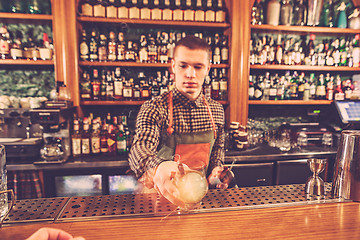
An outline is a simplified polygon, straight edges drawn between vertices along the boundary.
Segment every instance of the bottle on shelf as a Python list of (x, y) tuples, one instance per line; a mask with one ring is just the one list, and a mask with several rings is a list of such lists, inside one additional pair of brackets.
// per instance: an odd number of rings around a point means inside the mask
[(151, 9), (152, 7), (151, 12), (151, 19), (154, 20), (162, 20), (162, 11), (160, 4), (160, 0), (153, 0), (153, 3)]
[(6, 59), (10, 58), (10, 51), (11, 43), (9, 33), (6, 25), (3, 25), (0, 29), (0, 55), (1, 59)]
[(280, 4), (279, 0), (269, 0), (267, 6), (266, 18), (266, 22), (267, 24), (276, 26), (279, 25), (279, 21), (281, 4)]
[(93, 119), (92, 122), (91, 143), (91, 153), (94, 154), (99, 154), (100, 152), (100, 121), (97, 119)]
[(106, 81), (106, 100), (110, 101), (113, 100), (114, 100), (114, 72), (107, 70)]
[(217, 0), (217, 2), (215, 6), (215, 22), (217, 22), (222, 23), (226, 21), (226, 11), (225, 7), (223, 3), (223, 0)]
[(114, 88), (114, 98), (117, 100), (122, 100), (123, 98), (123, 83), (121, 75), (121, 71), (120, 67), (116, 67), (115, 71)]
[(341, 1), (341, 3), (339, 7), (336, 9), (338, 10), (337, 25), (335, 25), (339, 28), (347, 28), (347, 20), (346, 9), (346, 5), (344, 1)]
[(223, 67), (219, 73), (219, 100), (227, 100), (228, 86), (227, 75), (225, 67), (224, 69)]
[(169, 0), (164, 0), (162, 14), (162, 20), (166, 20), (169, 21), (173, 20), (173, 12), (171, 8), (171, 1)]
[(292, 24), (296, 26), (304, 26), (306, 25), (307, 15), (307, 8), (304, 3), (304, 0), (295, 0), (295, 4), (293, 8), (293, 13)]
[(255, 100), (261, 100), (263, 97), (263, 76), (261, 76), (255, 81), (254, 86), (255, 91), (254, 92), (254, 96)]
[(81, 16), (91, 17), (95, 16), (93, 14), (93, 1), (91, 0), (81, 0), (79, 3), (80, 8), (80, 12)]
[(105, 18), (106, 16), (106, 9), (105, 0), (94, 0), (93, 11), (94, 17), (100, 17)]
[(106, 17), (109, 18), (117, 18), (118, 16), (117, 17), (118, 12), (117, 3), (116, 5), (115, 0), (106, 0), (108, 1), (106, 5)]
[(145, 20), (150, 20), (151, 18), (151, 11), (149, 3), (149, 0), (142, 0), (142, 2), (140, 10), (140, 19)]
[(36, 0), (28, 0), (28, 3), (27, 8), (28, 8), (27, 12), (31, 14), (42, 14), (43, 12), (42, 7), (41, 9), (41, 4), (40, 2), (42, 1)]
[(79, 47), (80, 59), (80, 60), (84, 61), (88, 61), (89, 59), (89, 45), (86, 31), (87, 30), (83, 29), (81, 35), (82, 36)]
[(193, 8), (192, 1), (190, 0), (185, 0), (185, 5), (183, 6), (184, 14), (184, 21), (194, 21), (195, 13), (194, 6)]
[(103, 62), (107, 61), (108, 56), (107, 51), (108, 50), (107, 39), (106, 35), (104, 33), (100, 33), (99, 37), (98, 48), (98, 61)]
[(43, 35), (43, 43), (41, 47), (39, 47), (39, 54), (41, 59), (44, 60), (51, 60), (53, 57), (53, 49), (51, 47), (49, 38), (47, 33), (44, 32)]
[(109, 39), (107, 45), (107, 60), (110, 61), (116, 61), (117, 57), (117, 52), (116, 54), (117, 47), (116, 36), (114, 31), (110, 31), (109, 34)]
[(103, 101), (107, 100), (107, 94), (106, 90), (107, 86), (106, 77), (106, 70), (104, 69), (103, 68), (101, 73), (100, 88), (100, 100), (104, 100)]
[(215, 32), (214, 41), (212, 53), (212, 63), (215, 64), (220, 64), (221, 62), (221, 51), (220, 40), (220, 36), (217, 32), (216, 34)]
[(254, 25), (260, 25), (264, 23), (264, 8), (263, 4), (261, 0), (255, 0), (251, 10), (251, 24)]
[(221, 38), (221, 52), (220, 50), (221, 56), (221, 63), (223, 64), (227, 64), (229, 61), (229, 56), (228, 41), (228, 37), (225, 35), (224, 34)]
[(99, 78), (98, 71), (99, 70), (95, 68), (93, 69), (92, 82), (92, 99), (95, 100), (100, 100), (100, 94), (101, 82)]
[(129, 10), (127, 2), (127, 0), (120, 0), (120, 3), (118, 3), (118, 13), (117, 15), (119, 19), (128, 19), (129, 17)]
[(129, 12), (129, 19), (140, 19), (140, 10), (138, 4), (138, 0), (131, 0), (131, 3), (129, 3), (128, 14)]
[(329, 1), (324, 1), (324, 3), (321, 16), (321, 22), (320, 20), (321, 26), (328, 27), (335, 27), (335, 10), (334, 1), (332, 0), (327, 0)]
[(133, 97), (133, 90), (132, 86), (133, 78), (128, 79), (130, 80), (125, 81), (125, 83), (123, 87), (123, 97), (125, 101), (130, 101)]
[(316, 89), (316, 99), (319, 100), (325, 100), (326, 98), (326, 88), (324, 79), (324, 75), (322, 74), (320, 74), (318, 78)]
[(92, 96), (92, 86), (89, 74), (86, 70), (84, 70), (80, 79), (80, 96), (81, 100), (88, 101), (93, 99)]
[(126, 59), (125, 60), (126, 50), (126, 44), (124, 40), (124, 34), (123, 32), (119, 32), (118, 34), (117, 51), (117, 60), (120, 61), (125, 61)]
[(213, 0), (204, 0), (206, 1), (205, 14), (205, 21), (208, 22), (215, 22), (215, 12), (213, 8), (212, 1)]
[(19, 30), (18, 29), (15, 33), (15, 38), (12, 43), (10, 50), (10, 54), (11, 58), (15, 60), (18, 59), (22, 59), (23, 57), (23, 51), (22, 40), (23, 36), (21, 31)]
[(291, 4), (290, 5), (290, 0), (284, 0), (281, 6), (280, 11), (280, 24), (283, 25), (290, 26), (292, 23), (293, 8)]
[(91, 140), (91, 134), (89, 128), (89, 119), (85, 117), (84, 119), (83, 117), (83, 128), (81, 134), (81, 139), (82, 155), (89, 155), (91, 152), (91, 148), (90, 144)]
[(118, 131), (116, 135), (117, 145), (117, 153), (121, 155), (127, 152), (127, 138), (126, 133), (124, 129), (124, 125), (123, 124), (122, 119), (120, 119), (118, 125)]
[(15, 13), (26, 13), (26, 1), (20, 0), (13, 0), (9, 1), (9, 6), (10, 12)]
[(98, 39), (97, 32), (94, 28), (93, 30), (92, 28), (91, 35), (89, 42), (89, 60), (92, 61), (98, 61)]
[(173, 20), (176, 21), (183, 21), (184, 19), (184, 12), (182, 8), (181, 7), (181, 0), (175, 0), (175, 3), (172, 9), (173, 11)]
[(80, 125), (79, 121), (76, 117), (73, 121), (73, 132), (71, 136), (72, 146), (72, 153), (73, 157), (76, 157), (81, 156), (82, 150), (81, 140)]
[(194, 19), (196, 21), (200, 22), (204, 22), (205, 20), (205, 12), (204, 8), (205, 9), (203, 5), (203, 1), (201, 0), (196, 0), (195, 14)]
[(140, 42), (139, 51), (139, 61), (142, 63), (147, 63), (148, 61), (148, 49), (146, 36), (143, 33), (140, 37), (140, 41), (139, 44)]
[(343, 91), (341, 86), (342, 84), (340, 76), (341, 75), (337, 75), (335, 79), (336, 85), (334, 93), (334, 100), (343, 100), (345, 99), (345, 95)]
[(104, 120), (101, 128), (100, 137), (100, 150), (101, 154), (108, 154), (109, 150), (108, 145), (109, 134), (108, 129), (108, 122), (107, 124)]

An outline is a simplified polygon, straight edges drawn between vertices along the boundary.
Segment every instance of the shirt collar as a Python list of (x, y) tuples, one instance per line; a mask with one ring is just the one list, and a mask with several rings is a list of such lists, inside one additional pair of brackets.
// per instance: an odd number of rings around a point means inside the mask
[(201, 92), (199, 96), (194, 100), (196, 101), (191, 101), (190, 99), (185, 96), (175, 87), (173, 90), (173, 96), (174, 104), (177, 103), (178, 103), (186, 107), (200, 107), (203, 103), (202, 99), (203, 97), (203, 93)]

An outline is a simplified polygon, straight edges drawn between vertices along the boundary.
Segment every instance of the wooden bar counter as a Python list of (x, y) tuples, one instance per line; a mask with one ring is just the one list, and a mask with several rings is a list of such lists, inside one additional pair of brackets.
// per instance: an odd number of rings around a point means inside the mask
[[(51, 227), (65, 230), (74, 236), (81, 236), (88, 240), (95, 239), (229, 239), (360, 239), (360, 203), (347, 200), (332, 199), (327, 192), (324, 197), (316, 200), (304, 196), (304, 184), (229, 189), (223, 190), (211, 189), (205, 197), (199, 210), (185, 214), (179, 214), (168, 204), (156, 194), (111, 195), (46, 199), (22, 200), (17, 201), (0, 231), (0, 240), (10, 240), (25, 239), (41, 227)], [(327, 183), (327, 190), (332, 186)], [(42, 215), (44, 211), (49, 214)]]
[(188, 239), (360, 239), (360, 204), (353, 202), (335, 203), (259, 209), (205, 213), (176, 216), (170, 216), (164, 219), (160, 217), (121, 219), (98, 221), (73, 222), (50, 224), (33, 224), (4, 227), (0, 230), (1, 239), (6, 240), (24, 239), (41, 227), (53, 227), (65, 230), (74, 236), (82, 236), (86, 239)]

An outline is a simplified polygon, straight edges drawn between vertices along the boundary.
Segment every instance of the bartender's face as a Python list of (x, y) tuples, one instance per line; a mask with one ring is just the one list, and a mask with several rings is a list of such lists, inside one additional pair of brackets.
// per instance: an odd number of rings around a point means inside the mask
[(209, 73), (210, 67), (209, 56), (207, 50), (197, 49), (193, 50), (188, 48), (184, 46), (179, 46), (176, 50), (174, 57), (172, 61), (172, 69), (175, 76), (175, 85), (178, 90), (187, 97), (191, 100), (195, 100), (200, 94), (205, 77)]

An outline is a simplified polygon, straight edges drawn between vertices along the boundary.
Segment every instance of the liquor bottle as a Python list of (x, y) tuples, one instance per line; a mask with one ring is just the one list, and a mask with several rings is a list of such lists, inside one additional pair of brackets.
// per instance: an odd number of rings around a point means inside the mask
[(72, 153), (73, 157), (76, 157), (81, 156), (81, 149), (82, 151), (81, 141), (80, 124), (78, 119), (74, 119), (73, 122), (73, 134), (71, 135), (72, 147)]
[(155, 42), (155, 38), (154, 38), (153, 34), (149, 34), (148, 37), (148, 62), (153, 63), (157, 63), (158, 57), (158, 48)]
[(127, 81), (125, 81), (125, 83), (123, 87), (123, 97), (125, 101), (130, 101), (132, 99), (133, 95), (133, 89), (131, 83), (132, 81), (133, 83), (133, 79), (131, 78)]
[(228, 37), (225, 35), (223, 35), (221, 39), (221, 63), (226, 64), (229, 62), (229, 56), (228, 41)]
[(104, 121), (101, 128), (100, 137), (100, 152), (103, 154), (107, 154), (109, 150), (108, 145), (109, 134), (108, 129), (108, 124)]
[(203, 92), (205, 96), (206, 97), (211, 98), (211, 79), (209, 75), (206, 75), (205, 78), (203, 86)]
[(142, 63), (147, 63), (148, 61), (148, 53), (147, 40), (145, 35), (144, 34), (140, 36), (140, 40), (139, 57), (139, 61)]
[(128, 7), (127, 0), (120, 0), (120, 2), (117, 9), (118, 9), (118, 13), (117, 15), (119, 19), (128, 19), (129, 17), (129, 11)]
[(160, 88), (157, 80), (153, 80), (155, 81), (152, 81), (151, 92), (151, 97), (152, 99), (160, 95)]
[(290, 98), (293, 100), (297, 100), (298, 98), (298, 77), (299, 77), (296, 71), (295, 70), (292, 79), (291, 77), (290, 88)]
[(20, 0), (11, 0), (9, 4), (9, 6), (10, 12), (15, 13), (25, 13), (26, 11), (26, 5), (25, 7), (26, 1)]
[(106, 16), (106, 10), (105, 1), (103, 0), (95, 0), (95, 2), (93, 6), (93, 11), (94, 17), (101, 17), (105, 18)]
[(109, 70), (107, 70), (106, 81), (106, 100), (113, 100), (114, 98), (114, 72)]
[(139, 82), (141, 86), (140, 92), (140, 96), (141, 100), (148, 100), (150, 96), (150, 88), (148, 83), (145, 78), (144, 72), (139, 72), (138, 77)]
[(327, 82), (326, 87), (327, 85), (326, 98), (328, 100), (334, 100), (334, 78), (335, 77), (331, 76), (329, 81)]
[(332, 53), (332, 48), (330, 48), (331, 44), (328, 44), (330, 43), (326, 41), (324, 47), (325, 45), (324, 50), (326, 54), (325, 59), (325, 64), (328, 66), (333, 66), (334, 64), (334, 59)]
[(215, 11), (213, 10), (212, 1), (213, 0), (207, 0), (205, 15), (205, 21), (208, 22), (215, 22)]
[(92, 94), (92, 87), (89, 74), (85, 69), (82, 74), (82, 76), (80, 82), (80, 96), (81, 100), (86, 101), (88, 101), (92, 99), (91, 92)]
[(18, 29), (15, 33), (15, 39), (13, 41), (12, 45), (10, 49), (10, 54), (11, 58), (15, 60), (17, 59), (21, 59), (23, 58), (22, 41), (23, 36), (21, 31), (19, 30)]
[(115, 0), (108, 0), (108, 3), (106, 5), (106, 17), (109, 18), (117, 18), (118, 16), (117, 17), (118, 11), (118, 9), (115, 3)]
[(204, 22), (205, 20), (205, 13), (203, 5), (203, 1), (201, 0), (196, 0), (195, 15), (194, 20), (197, 21)]
[(341, 55), (339, 47), (340, 41), (339, 39), (335, 39), (333, 43), (333, 49), (332, 53), (331, 53), (334, 60), (334, 66), (340, 66), (340, 61)]
[(100, 100), (104, 100), (103, 101), (107, 100), (107, 94), (106, 90), (107, 86), (106, 75), (106, 71), (107, 70), (103, 69), (101, 74), (101, 78), (100, 83), (101, 81), (100, 88)]
[(215, 99), (215, 100), (219, 99), (220, 83), (219, 84), (218, 73), (218, 69), (214, 68), (216, 69), (213, 69), (212, 75), (211, 86), (211, 98)]
[(316, 88), (316, 99), (319, 100), (325, 100), (326, 98), (326, 87), (324, 81), (324, 75), (322, 74), (320, 74), (318, 80)]
[(194, 9), (192, 5), (192, 1), (190, 0), (185, 0), (185, 5), (183, 6), (184, 14), (184, 21), (194, 21), (195, 13)]
[(122, 120), (120, 120), (118, 124), (118, 131), (116, 135), (117, 147), (117, 153), (121, 155), (127, 152), (127, 138), (126, 134), (124, 130), (124, 126), (122, 122)]
[(291, 25), (292, 21), (293, 8), (289, 0), (284, 0), (282, 6), (281, 4), (280, 13), (280, 23), (281, 25), (285, 25), (287, 26)]
[(277, 100), (277, 76), (272, 76), (270, 79), (269, 96), (269, 100)]
[(112, 61), (116, 61), (117, 57), (117, 52), (116, 54), (117, 47), (116, 36), (114, 31), (110, 31), (109, 36), (109, 40), (107, 44), (107, 60)]
[(94, 154), (99, 154), (100, 152), (100, 123), (99, 121), (94, 119), (93, 121), (92, 119), (92, 124), (91, 141), (91, 153)]
[(114, 97), (116, 100), (120, 100), (123, 99), (123, 82), (121, 76), (121, 71), (120, 67), (116, 67), (115, 71), (114, 88)]
[(305, 79), (304, 88), (303, 100), (305, 101), (309, 101), (310, 99), (310, 86), (309, 82)]
[(345, 99), (345, 95), (342, 89), (341, 84), (342, 84), (341, 81), (340, 75), (337, 75), (335, 79), (336, 85), (334, 95), (334, 100), (343, 100)]
[(1, 59), (6, 59), (10, 57), (10, 46), (11, 46), (9, 34), (8, 30), (6, 25), (3, 25), (0, 29), (0, 55)]
[(162, 20), (169, 20), (169, 21), (173, 20), (173, 10), (172, 12), (170, 0), (164, 0), (164, 6), (162, 12)]
[(85, 117), (83, 120), (83, 127), (81, 135), (81, 139), (82, 155), (88, 155), (91, 153), (91, 149), (90, 142), (91, 134), (89, 128), (89, 122), (88, 118)]
[(329, 1), (325, 1), (324, 4), (322, 11), (321, 18), (321, 25), (325, 27), (335, 27), (335, 8), (333, 0), (327, 0)]
[(348, 60), (352, 63), (353, 68), (354, 67), (359, 67), (360, 65), (360, 34), (356, 34), (353, 40), (352, 47), (353, 48), (351, 52), (351, 59)]
[(351, 81), (352, 80), (348, 79), (346, 81), (345, 79), (345, 83), (344, 90), (343, 88), (345, 100), (350, 100), (352, 95)]
[(293, 10), (293, 25), (302, 26), (306, 25), (307, 15), (307, 8), (304, 3), (304, 0), (296, 0), (295, 3)]
[(140, 9), (138, 7), (138, 0), (131, 0), (130, 6), (129, 9), (129, 19), (140, 19)]
[(260, 25), (264, 23), (264, 8), (261, 0), (255, 0), (251, 10), (251, 24), (254, 25)]
[(228, 81), (227, 80), (227, 75), (225, 67), (224, 69), (223, 67), (219, 73), (219, 100), (227, 100), (228, 87), (227, 85)]
[(162, 11), (160, 7), (160, 1), (158, 0), (153, 0), (152, 8), (151, 13), (151, 19), (154, 20), (162, 20)]
[(41, 3), (40, 5), (39, 0), (28, 0), (28, 13), (33, 14), (42, 14), (43, 12), (41, 8)]
[(347, 22), (346, 7), (347, 9), (345, 2), (343, 1), (341, 1), (341, 3), (339, 7), (337, 8), (338, 12), (337, 21), (337, 27), (340, 28), (347, 28)]
[(267, 10), (266, 15), (267, 17), (266, 22), (267, 24), (276, 26), (279, 25), (279, 21), (281, 4), (280, 4), (279, 0), (269, 0), (267, 6)]
[(100, 100), (100, 89), (101, 83), (99, 79), (98, 73), (98, 69), (95, 69), (94, 67), (93, 71), (92, 86), (92, 96), (93, 100)]
[(150, 20), (151, 18), (151, 11), (149, 7), (149, 0), (142, 0), (142, 5), (140, 9), (140, 19), (145, 20)]
[(79, 3), (80, 8), (81, 16), (87, 16), (92, 17), (93, 15), (93, 2), (90, 0), (81, 0)]
[(270, 85), (271, 81), (270, 80), (270, 73), (268, 72), (266, 72), (262, 82), (263, 86), (262, 84), (263, 95), (262, 100), (266, 100), (265, 101), (269, 100), (270, 90)]
[(167, 63), (168, 61), (168, 43), (169, 37), (167, 32), (162, 32), (161, 35), (161, 41), (159, 46), (158, 44), (158, 58), (160, 63)]
[(316, 89), (315, 78), (315, 74), (313, 73), (310, 74), (309, 83), (309, 96), (310, 100), (312, 100), (316, 99)]
[(83, 61), (88, 61), (89, 59), (89, 45), (87, 37), (86, 31), (84, 28), (82, 31), (82, 37), (79, 48), (80, 54), (80, 59)]
[(277, 41), (275, 49), (275, 64), (282, 64), (283, 56), (283, 48), (282, 35), (280, 34), (278, 34), (277, 39)]
[(119, 61), (123, 61), (127, 60), (125, 59), (126, 51), (126, 47), (125, 43), (126, 44), (124, 40), (124, 36), (123, 32), (119, 32), (118, 34), (117, 51), (117, 60)]
[(127, 44), (127, 48), (125, 54), (125, 60), (131, 62), (135, 62), (135, 53), (133, 47), (133, 43), (132, 41), (128, 41)]
[(277, 94), (277, 100), (284, 100), (285, 96), (285, 76), (281, 76), (277, 85), (277, 91), (276, 96)]
[(181, 7), (181, 0), (175, 0), (175, 5), (173, 7), (173, 20), (176, 21), (183, 21), (184, 19), (184, 13), (182, 8)]
[(116, 155), (117, 151), (117, 131), (118, 133), (117, 118), (115, 117), (113, 117), (113, 119), (108, 125), (108, 133), (109, 131), (108, 138), (108, 154), (111, 155)]
[(218, 22), (225, 22), (226, 20), (226, 10), (223, 4), (223, 0), (217, 0), (217, 4), (215, 6), (215, 21)]
[(89, 43), (89, 57), (90, 61), (98, 61), (98, 48), (97, 33), (95, 29), (93, 29), (91, 33), (91, 35)]
[(132, 100), (136, 101), (140, 101), (141, 99), (141, 92), (140, 85), (137, 83), (135, 83), (133, 90), (133, 96)]
[(303, 100), (304, 99), (305, 85), (305, 73), (303, 72), (299, 75), (298, 84), (298, 98), (299, 100)]
[(299, 47), (300, 43), (298, 42), (297, 41), (294, 45), (294, 49), (292, 53), (293, 57), (293, 63), (296, 65), (301, 65), (302, 63), (301, 53), (302, 54), (300, 51), (300, 47), (299, 49), (300, 45)]
[(221, 62), (221, 54), (220, 41), (220, 37), (218, 33), (215, 33), (214, 39), (214, 43), (212, 53), (212, 63), (215, 64), (220, 64)]
[(254, 78), (254, 89), (255, 87), (254, 96), (255, 100), (261, 100), (263, 97), (263, 86), (262, 88), (263, 82), (263, 76), (260, 76), (258, 80), (255, 80)]
[(340, 48), (340, 64), (338, 65), (343, 66), (348, 66), (347, 57), (348, 53), (347, 53), (349, 49), (349, 43), (345, 38), (341, 38), (340, 41), (339, 50)]
[(107, 43), (107, 38), (104, 33), (101, 33), (99, 37), (98, 50), (98, 60), (101, 62), (107, 61), (108, 54), (107, 53), (108, 48)]

